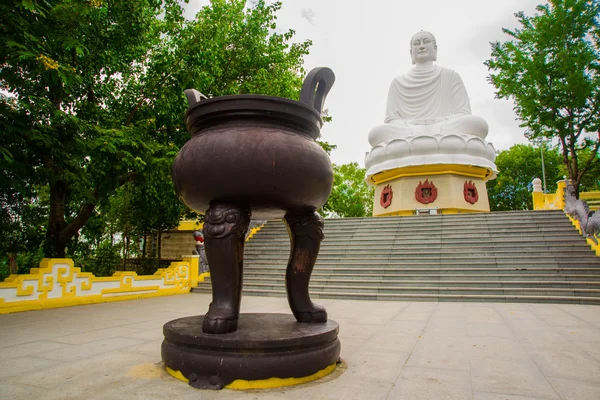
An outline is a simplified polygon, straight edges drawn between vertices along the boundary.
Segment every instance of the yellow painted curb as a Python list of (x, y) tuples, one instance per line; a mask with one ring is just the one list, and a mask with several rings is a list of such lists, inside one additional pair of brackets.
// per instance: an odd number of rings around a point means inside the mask
[(489, 168), (458, 164), (435, 164), (433, 165), (424, 165), (403, 167), (381, 172), (370, 177), (371, 182), (377, 185), (383, 183), (403, 177), (419, 176), (424, 175), (442, 175), (451, 174), (483, 179), (488, 178), (493, 173)]
[(189, 380), (179, 371), (174, 370), (168, 367), (166, 367), (166, 369), (169, 374), (177, 379), (187, 383), (189, 383)]
[[(266, 389), (278, 388), (283, 387), (296, 385), (310, 382), (324, 377), (331, 373), (335, 370), (337, 364), (333, 364), (309, 376), (297, 378), (271, 378), (259, 380), (248, 380), (238, 379), (225, 386), (226, 389), (239, 390)], [(189, 384), (189, 380), (179, 371), (166, 367), (167, 372), (172, 376)]]

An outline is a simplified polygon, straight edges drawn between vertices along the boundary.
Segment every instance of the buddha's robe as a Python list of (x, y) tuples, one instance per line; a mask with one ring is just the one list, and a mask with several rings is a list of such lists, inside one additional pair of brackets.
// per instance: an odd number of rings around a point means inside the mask
[(467, 92), (460, 76), (452, 70), (434, 65), (430, 67), (415, 67), (405, 74), (394, 79), (389, 88), (385, 123), (389, 123), (399, 119), (419, 124), (428, 121), (434, 122), (443, 120), (447, 117), (472, 114)]
[(452, 70), (434, 65), (429, 67), (416, 66), (407, 73), (394, 79), (390, 86), (388, 95), (385, 124), (373, 128), (369, 134), (369, 142), (374, 146), (384, 141), (413, 134), (435, 134), (466, 133), (485, 138), (488, 130), (487, 123), (482, 118), (472, 115), (467, 91), (460, 76)]

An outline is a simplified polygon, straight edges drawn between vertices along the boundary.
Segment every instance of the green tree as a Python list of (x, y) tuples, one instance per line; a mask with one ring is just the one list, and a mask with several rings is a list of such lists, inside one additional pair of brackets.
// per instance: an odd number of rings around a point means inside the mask
[(332, 191), (330, 196), (323, 208), (324, 213), (329, 217), (360, 217), (372, 215), (374, 189), (368, 186), (365, 181), (365, 169), (360, 167), (356, 161), (348, 164), (338, 165), (333, 165), (334, 173), (334, 179)]
[(111, 104), (126, 101), (127, 94), (122, 88), (123, 77), (135, 73), (135, 69), (148, 55), (149, 48), (158, 43), (171, 24), (180, 19), (181, 10), (175, 1), (155, 2), (136, 0), (126, 2), (78, 1), (43, 1), (6, 1), (0, 5), (2, 45), (0, 49), (0, 88), (10, 96), (2, 98), (2, 133), (1, 144), (13, 157), (14, 163), (2, 166), (15, 172), (13, 183), (20, 189), (35, 182), (47, 187), (49, 192), (49, 213), (46, 231), (45, 255), (64, 258), (67, 245), (87, 222), (99, 201), (108, 196), (119, 186), (132, 179), (151, 157), (164, 157), (160, 144), (153, 140), (150, 130), (122, 123), (122, 118)]
[(521, 12), (515, 14), (520, 24), (516, 30), (503, 29), (511, 38), (508, 42), (493, 42), (491, 58), (485, 63), (491, 71), (490, 80), (497, 90), (497, 98), (513, 98), (516, 104), (515, 111), (532, 138), (542, 137), (558, 139), (567, 174), (578, 193), (583, 178), (598, 162), (597, 154), (600, 142), (600, 2), (587, 0), (550, 0), (548, 4), (538, 6), (535, 16), (528, 16)]
[[(1, 190), (13, 187), (19, 194), (36, 185), (47, 188), (49, 195), (45, 248), (45, 256), (62, 257), (66, 255), (68, 245), (78, 239), (80, 231), (96, 213), (98, 204), (108, 204), (118, 188), (143, 176), (154, 163), (170, 164), (178, 149), (188, 138), (182, 116), (187, 106), (183, 90), (193, 87), (213, 96), (240, 93), (260, 93), (296, 98), (301, 86), (303, 56), (308, 53), (310, 42), (289, 43), (295, 32), (276, 33), (275, 14), (282, 4), (259, 1), (249, 8), (242, 0), (215, 0), (201, 10), (193, 21), (184, 21), (178, 1), (129, 0), (125, 2), (103, 1), (48, 0), (43, 2), (27, 1), (8, 1), (0, 4), (0, 33), (2, 40), (0, 51), (0, 91), (7, 94), (0, 97), (0, 168), (11, 172)], [(173, 190), (169, 181), (163, 179), (161, 187), (145, 191), (148, 196), (158, 195), (157, 202), (147, 196), (142, 201), (160, 207), (164, 190)], [(160, 214), (162, 210), (154, 209), (151, 214)], [(102, 237), (95, 232), (96, 243)]]
[[(519, 144), (512, 146), (509, 150), (505, 150), (499, 153), (496, 158), (496, 165), (499, 171), (496, 179), (487, 182), (487, 188), (491, 211), (525, 210), (533, 208), (532, 199), (532, 182), (534, 178), (542, 178), (542, 170), (540, 148), (528, 145)], [(562, 162), (561, 157), (557, 149), (550, 149), (544, 146), (544, 164), (546, 175), (547, 191), (551, 193), (556, 190), (556, 182), (562, 178)]]

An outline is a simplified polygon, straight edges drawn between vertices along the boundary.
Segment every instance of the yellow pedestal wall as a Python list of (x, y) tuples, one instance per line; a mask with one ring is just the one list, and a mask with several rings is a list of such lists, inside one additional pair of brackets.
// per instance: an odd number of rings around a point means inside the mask
[[(489, 212), (490, 208), (485, 182), (483, 178), (449, 173), (447, 174), (439, 174), (412, 176), (405, 176), (385, 181), (376, 185), (373, 212), (373, 216), (396, 215), (413, 215), (417, 209), (438, 209), (438, 213), (447, 214), (478, 212)], [(424, 183), (426, 179), (437, 188), (437, 198), (432, 203), (424, 204), (416, 200), (415, 191), (420, 183)], [(470, 180), (476, 187), (479, 198), (475, 204), (471, 204), (464, 199), (464, 184)], [(385, 209), (380, 203), (381, 193), (388, 184), (393, 189), (392, 203)]]

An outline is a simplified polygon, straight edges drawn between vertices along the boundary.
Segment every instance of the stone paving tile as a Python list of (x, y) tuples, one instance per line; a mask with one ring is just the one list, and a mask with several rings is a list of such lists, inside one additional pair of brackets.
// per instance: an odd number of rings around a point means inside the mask
[(531, 397), (537, 397), (549, 399), (559, 399), (557, 394), (544, 377), (542, 373), (533, 361), (515, 360), (493, 358), (477, 358), (473, 357), (470, 361), (473, 391), (484, 392), (499, 393)]
[(561, 314), (547, 315), (538, 315), (538, 318), (542, 320), (546, 323), (551, 326), (564, 327), (585, 327), (589, 323), (568, 313), (559, 313)]
[(398, 353), (410, 352), (414, 349), (419, 337), (418, 335), (411, 335), (401, 334), (391, 331), (384, 331), (382, 332), (378, 332), (370, 338), (364, 342), (363, 346), (364, 350), (369, 352)]
[(132, 328), (120, 327), (110, 327), (112, 328), (107, 328), (82, 332), (79, 332), (75, 334), (53, 338), (53, 341), (68, 344), (83, 344), (96, 341), (102, 339), (111, 338), (115, 336), (126, 336), (140, 331)]
[(368, 343), (367, 339), (360, 339), (346, 338), (341, 341), (341, 358), (345, 360), (347, 357), (351, 356), (361, 349), (362, 349), (364, 345)]
[(358, 380), (366, 379), (376, 381), (388, 382), (391, 384), (396, 381), (410, 354), (409, 352), (401, 353), (395, 353), (368, 352), (364, 350), (356, 353), (345, 360), (348, 366), (345, 375), (353, 376)]
[(163, 340), (161, 337), (161, 339), (149, 341), (144, 343), (126, 347), (120, 351), (142, 354), (152, 357), (156, 362), (161, 362), (161, 347)]
[(567, 339), (574, 343), (585, 342), (592, 342), (597, 343), (598, 347), (600, 347), (600, 329), (590, 328), (588, 323), (588, 326), (580, 327), (582, 326), (558, 326), (554, 328), (556, 332), (564, 335)]
[(564, 315), (564, 313), (568, 313), (562, 309), (560, 304), (535, 303), (533, 304), (527, 304), (527, 309), (528, 309), (535, 314), (539, 316), (548, 315)]
[(547, 377), (553, 377), (600, 383), (600, 362), (595, 359), (575, 346), (567, 351), (551, 348), (543, 349), (539, 348), (529, 353), (531, 357), (543, 374)]
[(485, 392), (474, 392), (473, 400), (545, 400), (544, 398), (538, 397), (518, 396), (506, 394), (502, 394)]
[(380, 315), (371, 313), (371, 314), (364, 315), (355, 319), (356, 322), (360, 324), (384, 326), (391, 322), (396, 315)]
[[(93, 390), (104, 384), (110, 385), (115, 381), (123, 377), (132, 368), (140, 364), (156, 362), (146, 355), (127, 353), (119, 351), (101, 353), (95, 356), (64, 363), (56, 363), (50, 368), (37, 368), (26, 374), (21, 374), (10, 381), (15, 384), (29, 384), (48, 389), (60, 388), (63, 393), (67, 392), (74, 397), (79, 391), (88, 389)], [(82, 400), (87, 397), (78, 397)]]
[(579, 380), (572, 380), (560, 378), (549, 378), (549, 381), (553, 387), (560, 396), (562, 400), (596, 400), (600, 399), (600, 383), (588, 382), (583, 382)]
[(111, 351), (128, 347), (144, 343), (144, 341), (129, 338), (115, 337), (98, 340), (93, 342), (75, 345), (71, 347), (69, 353), (60, 349), (37, 354), (38, 357), (51, 360), (64, 361), (72, 361), (83, 358), (88, 358), (100, 354), (106, 353)]
[(392, 319), (393, 322), (406, 321), (414, 321), (427, 322), (431, 318), (432, 312), (415, 312), (404, 310)]
[(387, 326), (383, 329), (387, 332), (392, 332), (403, 335), (418, 335), (422, 334), (427, 324), (427, 321), (412, 321), (392, 321), (386, 325)]
[(173, 319), (182, 318), (178, 315), (171, 318), (165, 316), (155, 319), (147, 320), (139, 322), (135, 322), (124, 325), (121, 327), (129, 328), (140, 331), (154, 330), (154, 329), (158, 330), (162, 330), (163, 326), (168, 322)]
[(523, 347), (516, 339), (512, 338), (484, 337), (474, 337), (469, 338), (468, 347), (469, 356), (472, 357), (486, 358), (495, 357), (493, 358), (519, 359), (530, 360), (530, 356)]
[[(497, 309), (499, 312), (506, 311), (510, 312), (511, 311), (521, 310), (524, 311), (529, 310), (531, 304), (525, 303), (493, 303), (493, 307)], [(490, 305), (490, 303), (479, 303), (481, 304), (485, 304)], [(476, 304), (478, 303), (473, 303)]]
[(39, 325), (32, 326), (28, 325), (21, 328), (12, 330), (1, 335), (5, 339), (0, 342), (0, 349), (6, 347), (42, 340), (50, 340), (54, 338), (78, 333), (80, 330), (65, 327), (55, 322), (47, 324), (47, 326)]
[[(4, 359), (0, 359), (0, 381), (6, 380), (8, 377), (11, 382), (12, 378), (22, 376), (30, 376), (32, 372), (49, 367), (55, 367), (64, 364), (59, 361), (45, 359), (29, 356), (24, 356), (19, 358)], [(25, 383), (31, 382), (29, 381)]]
[(517, 319), (513, 320), (506, 320), (505, 325), (512, 331), (517, 333), (540, 332), (554, 332), (554, 328), (541, 320), (537, 319), (533, 320), (525, 319)]
[(597, 361), (600, 361), (600, 346), (598, 343), (594, 342), (586, 342), (580, 341), (582, 342), (576, 342), (576, 345), (587, 354), (588, 354), (592, 357)]
[(462, 336), (452, 336), (440, 334), (435, 336), (424, 337), (418, 341), (407, 363), (408, 366), (416, 367), (435, 368), (439, 368), (468, 371), (470, 369), (469, 362), (468, 343), (466, 338)]
[(0, 399), (7, 400), (21, 400), (42, 399), (46, 399), (47, 393), (47, 389), (29, 385), (18, 384), (14, 384), (10, 382), (0, 382)]
[(575, 349), (576, 345), (564, 335), (549, 328), (547, 329), (542, 329), (526, 331), (521, 331), (515, 334), (515, 336), (528, 351), (531, 351), (542, 348), (552, 348), (556, 350), (563, 350), (563, 351)]
[[(331, 400), (343, 399), (346, 400), (386, 400), (393, 386), (393, 383), (379, 380), (375, 380), (358, 376), (347, 371), (331, 382), (309, 386), (293, 388), (275, 398), (282, 399), (308, 399)], [(258, 399), (262, 400), (261, 394), (255, 394), (254, 397), (246, 396), (239, 398)], [(230, 399), (237, 399), (237, 396)]]
[(580, 319), (589, 322), (600, 322), (600, 311), (597, 306), (587, 305), (578, 305), (577, 307), (573, 307), (573, 305), (558, 305), (559, 308), (570, 314), (575, 316)]
[(345, 320), (337, 319), (336, 321), (338, 322), (340, 327), (339, 336), (341, 338), (368, 339), (374, 335), (377, 331), (381, 329), (381, 326), (375, 325), (354, 324), (350, 322)]
[(121, 335), (123, 337), (131, 338), (136, 339), (148, 341), (158, 340), (162, 340), (164, 337), (162, 329), (150, 329), (152, 330), (141, 331), (137, 330), (133, 333)]
[(402, 399), (411, 400), (425, 400), (434, 399), (455, 400), (472, 399), (471, 377), (469, 371), (462, 371), (447, 369), (424, 368), (407, 366), (403, 370), (400, 376), (396, 381), (387, 399), (390, 400), (398, 400)]
[(103, 329), (114, 328), (129, 324), (131, 323), (131, 318), (124, 318), (117, 312), (118, 318), (113, 317), (113, 318), (106, 317), (102, 318), (94, 318), (87, 315), (85, 317), (81, 316), (71, 316), (66, 320), (63, 321), (68, 324), (69, 328), (75, 329), (79, 332), (87, 331), (91, 331)]
[(467, 322), (467, 336), (472, 337), (493, 337), (502, 338), (513, 337), (514, 333), (507, 324), (502, 323), (472, 322)]
[(477, 306), (473, 307), (465, 308), (465, 312), (467, 323), (492, 323), (497, 324), (505, 322), (502, 317), (496, 308), (492, 306)]
[(450, 317), (434, 316), (428, 321), (426, 330), (426, 332), (441, 331), (448, 333), (448, 332), (459, 333), (464, 336), (467, 330), (467, 325), (466, 320), (455, 317)]
[(2, 348), (0, 352), (2, 359), (12, 359), (27, 356), (35, 356), (38, 354), (51, 351), (58, 350), (69, 352), (73, 346), (66, 343), (61, 343), (54, 341), (41, 340)]
[(435, 310), (435, 317), (452, 317), (463, 318), (465, 315), (468, 309), (464, 303), (456, 303), (449, 302), (445, 303), (438, 303), (438, 304)]

